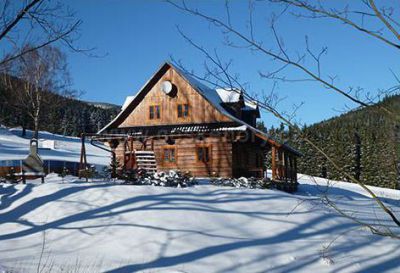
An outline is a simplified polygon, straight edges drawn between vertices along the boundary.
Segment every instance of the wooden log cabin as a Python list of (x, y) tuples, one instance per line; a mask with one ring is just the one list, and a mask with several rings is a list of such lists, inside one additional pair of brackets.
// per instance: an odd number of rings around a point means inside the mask
[(173, 169), (188, 172), (197, 177), (207, 177), (211, 176), (226, 177), (263, 177), (265, 170), (265, 159), (268, 152), (272, 152), (272, 179), (278, 181), (297, 182), (297, 174), (296, 161), (299, 153), (287, 145), (279, 143), (260, 130), (256, 129), (256, 122), (260, 115), (260, 111), (256, 103), (246, 100), (240, 90), (234, 89), (212, 89), (192, 77), (169, 63), (164, 63), (135, 96), (128, 97), (116, 118), (98, 132), (98, 138), (108, 142), (115, 153), (121, 169), (145, 168), (149, 170), (166, 171)]

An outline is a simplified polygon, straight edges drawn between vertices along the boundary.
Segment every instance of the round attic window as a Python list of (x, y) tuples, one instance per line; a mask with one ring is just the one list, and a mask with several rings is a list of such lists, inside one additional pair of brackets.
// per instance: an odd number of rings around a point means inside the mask
[(165, 94), (169, 95), (173, 90), (173, 86), (171, 82), (169, 81), (163, 81), (161, 84), (161, 92), (162, 90)]

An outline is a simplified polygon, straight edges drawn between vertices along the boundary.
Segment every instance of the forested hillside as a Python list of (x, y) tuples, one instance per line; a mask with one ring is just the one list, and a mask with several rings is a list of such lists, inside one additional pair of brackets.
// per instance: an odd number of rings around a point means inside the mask
[[(339, 163), (344, 169), (367, 184), (390, 188), (399, 188), (400, 140), (400, 126), (389, 116), (379, 109), (378, 105), (383, 106), (400, 115), (400, 95), (395, 95), (384, 99), (376, 105), (358, 110), (352, 111), (334, 118), (303, 128), (303, 132), (328, 154), (334, 161)], [(286, 131), (283, 127), (270, 130), (270, 133), (276, 137), (290, 141), (293, 146), (298, 148), (304, 155), (299, 161), (299, 172), (336, 180), (346, 180), (340, 172), (334, 169), (324, 158), (291, 132)]]
[[(96, 132), (108, 123), (120, 110), (119, 106), (108, 104), (106, 106), (103, 104), (86, 102), (70, 97), (65, 97), (55, 93), (47, 92), (42, 113), (40, 117), (40, 129), (54, 133), (73, 136), (76, 136), (83, 132), (92, 133)], [(22, 111), (17, 102), (14, 90), (0, 86), (0, 124), (8, 126), (21, 126), (26, 129), (33, 129), (33, 120), (28, 116), (26, 112)]]

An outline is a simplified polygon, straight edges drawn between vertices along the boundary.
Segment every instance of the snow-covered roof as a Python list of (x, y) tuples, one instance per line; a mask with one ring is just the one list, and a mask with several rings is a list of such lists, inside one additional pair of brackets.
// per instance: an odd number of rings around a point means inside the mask
[(253, 111), (258, 109), (258, 105), (257, 102), (248, 100), (245, 100), (245, 108), (244, 106), (242, 110), (249, 111)]
[(242, 95), (242, 91), (240, 89), (234, 88), (217, 88), (216, 91), (221, 99), (223, 103), (235, 103), (240, 101)]
[[(234, 122), (241, 124), (238, 126), (245, 126), (249, 130), (261, 136), (266, 140), (271, 141), (286, 148), (294, 153), (299, 154), (299, 152), (284, 144), (280, 144), (266, 133), (252, 126), (240, 119), (236, 117), (231, 114), (223, 107), (224, 101), (221, 97), (220, 93), (215, 89), (209, 87), (200, 81), (196, 79), (191, 75), (177, 67), (167, 62), (161, 66), (161, 67), (153, 76), (142, 88), (134, 97), (131, 101), (130, 104), (143, 92), (144, 92), (145, 88), (158, 73), (160, 71), (165, 67), (172, 67), (196, 90), (210, 103), (222, 114), (227, 117)], [(99, 134), (104, 132), (106, 130), (118, 120), (128, 109), (129, 105), (117, 115), (117, 117), (98, 132)], [(226, 94), (226, 89), (220, 89), (225, 91), (221, 91), (221, 94)], [(240, 95), (242, 95), (238, 93), (231, 90), (230, 92)], [(229, 98), (223, 97), (226, 101)], [(233, 100), (236, 95), (233, 95), (232, 98)]]
[(135, 97), (136, 96), (127, 96), (121, 108), (121, 110), (123, 110), (132, 102)]

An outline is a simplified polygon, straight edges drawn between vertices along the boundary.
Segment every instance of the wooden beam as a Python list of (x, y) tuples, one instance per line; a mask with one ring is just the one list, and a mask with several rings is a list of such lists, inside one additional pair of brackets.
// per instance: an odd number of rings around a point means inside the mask
[(135, 156), (134, 152), (133, 143), (134, 140), (131, 136), (130, 141), (130, 160), (131, 164), (130, 169), (133, 169), (134, 167), (136, 158), (134, 158)]
[(126, 170), (127, 154), (126, 156), (127, 146), (127, 139), (125, 139), (123, 145), (123, 166), (122, 166), (124, 171)]
[(284, 151), (283, 151), (284, 167), (284, 176), (283, 174), (285, 182), (289, 181), (288, 180), (289, 170), (289, 162), (287, 153)]
[(275, 146), (272, 146), (272, 165), (271, 163), (272, 167), (272, 180), (275, 180), (277, 175), (276, 172), (276, 150)]

